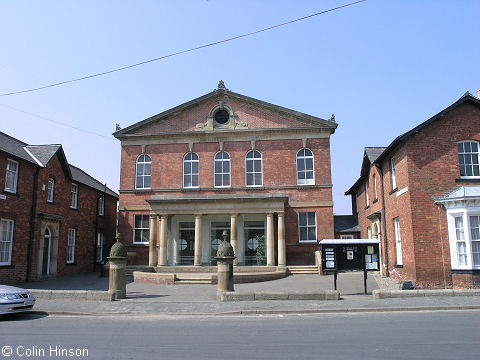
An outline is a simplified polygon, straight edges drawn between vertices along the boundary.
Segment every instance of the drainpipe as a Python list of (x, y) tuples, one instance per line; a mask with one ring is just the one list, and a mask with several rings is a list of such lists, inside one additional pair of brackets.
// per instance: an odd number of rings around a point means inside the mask
[(386, 217), (385, 197), (384, 186), (384, 176), (383, 169), (379, 164), (378, 167), (380, 171), (381, 181), (382, 203), (382, 207), (383, 229), (383, 238), (385, 245), (385, 259), (386, 273), (386, 277), (389, 277), (389, 258), (388, 245)]
[(34, 238), (35, 223), (36, 211), (36, 203), (38, 183), (38, 177), (40, 169), (41, 168), (37, 167), (34, 176), (32, 194), (32, 203), (30, 215), (30, 235), (27, 247), (27, 252), (26, 275), (26, 282), (30, 281), (31, 259), (32, 250)]
[[(97, 271), (96, 270), (97, 260), (96, 254), (98, 237), (98, 233), (99, 213), (99, 201), (102, 196), (103, 196), (104, 200), (104, 206), (105, 208), (105, 203), (106, 197), (105, 198), (106, 192), (107, 184), (104, 184), (104, 189), (102, 193), (97, 197), (96, 206), (96, 210), (95, 231), (94, 249), (93, 256), (93, 272)], [(103, 253), (103, 248), (102, 250), (102, 256), (105, 257)], [(103, 244), (102, 244), (102, 248), (105, 245)], [(104, 215), (105, 213), (105, 209), (104, 210)], [(104, 236), (104, 240), (105, 242), (105, 238)]]

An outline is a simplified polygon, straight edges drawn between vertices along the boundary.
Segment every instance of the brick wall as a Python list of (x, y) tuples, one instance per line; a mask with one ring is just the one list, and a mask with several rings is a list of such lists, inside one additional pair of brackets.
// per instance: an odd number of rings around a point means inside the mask
[[(435, 204), (432, 197), (441, 195), (459, 186), (476, 184), (472, 181), (460, 179), (457, 141), (472, 140), (480, 141), (480, 110), (471, 104), (465, 103), (445, 114), (441, 119), (433, 122), (414, 135), (409, 137), (383, 159), (380, 165), (384, 175), (385, 208), (382, 214), (386, 223), (386, 232), (383, 228), (384, 222), (382, 218), (382, 234), (383, 264), (385, 271), (386, 255), (386, 247), (388, 247), (389, 275), (400, 280), (413, 280), (418, 288), (427, 288), (462, 286), (469, 284), (478, 283), (478, 274), (469, 275), (455, 274), (452, 279), (448, 229), (445, 209)], [(358, 215), (362, 238), (367, 236), (367, 227), (372, 223), (366, 217), (381, 209), (381, 197), (378, 203), (365, 209), (365, 180), (359, 184), (357, 189), (359, 208)], [(402, 246), (403, 266), (396, 266), (396, 249), (394, 223), (396, 217), (400, 218), (400, 226)], [(370, 195), (372, 195), (373, 173), (376, 173), (380, 196), (380, 175), (377, 168), (370, 168)], [(390, 163), (392, 156), (396, 164), (396, 190), (392, 185)]]
[[(27, 252), (31, 226), (30, 217), (35, 171), (39, 169), (37, 188), (36, 216), (33, 224), (34, 236), (31, 244), (30, 279), (34, 280), (39, 279), (38, 272), (38, 256), (40, 248), (42, 214), (59, 217), (59, 231), (57, 269), (57, 275), (70, 275), (85, 272), (93, 271), (95, 251), (97, 211), (97, 200), (101, 192), (85, 185), (78, 183), (78, 209), (70, 209), (72, 181), (64, 174), (58, 154), (50, 160), (46, 168), (40, 168), (25, 161), (20, 161), (17, 194), (13, 195), (7, 193), (7, 200), (1, 200), (0, 217), (15, 220), (12, 259), (12, 266), (0, 267), (0, 283), (12, 284), (25, 281), (27, 269)], [(98, 230), (104, 232), (104, 251), (108, 253), (115, 240), (115, 231), (117, 199), (106, 195), (104, 216), (98, 216)], [(68, 229), (76, 229), (75, 260), (73, 264), (67, 264)], [(6, 159), (12, 157), (0, 152), (0, 193), (4, 193)], [(54, 203), (47, 203), (48, 178), (55, 179), (54, 196)]]

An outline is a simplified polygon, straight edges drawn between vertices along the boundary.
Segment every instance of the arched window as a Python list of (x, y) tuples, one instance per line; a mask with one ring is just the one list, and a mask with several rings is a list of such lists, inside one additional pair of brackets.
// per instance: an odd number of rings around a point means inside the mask
[(141, 154), (137, 159), (136, 164), (136, 189), (141, 189), (150, 188), (151, 184), (151, 157), (145, 154)]
[(214, 187), (230, 187), (230, 157), (227, 152), (221, 151), (216, 154), (214, 158)]
[(262, 165), (262, 156), (260, 152), (255, 150), (250, 150), (246, 155), (246, 186), (263, 186)]
[(476, 177), (480, 176), (479, 161), (479, 149), (478, 142), (474, 141), (463, 141), (458, 143), (458, 151), (459, 159), (460, 173), (461, 177)]
[(198, 187), (199, 185), (199, 156), (195, 153), (191, 152), (184, 155), (183, 166), (183, 187), (187, 188)]
[(312, 151), (306, 148), (298, 150), (297, 157), (297, 185), (311, 185), (315, 184), (314, 173), (314, 159)]

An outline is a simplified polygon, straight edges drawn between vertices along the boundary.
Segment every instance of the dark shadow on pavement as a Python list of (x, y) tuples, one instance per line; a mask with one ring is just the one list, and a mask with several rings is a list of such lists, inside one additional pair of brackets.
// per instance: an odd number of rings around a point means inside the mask
[(49, 315), (45, 312), (41, 311), (34, 311), (30, 312), (19, 313), (7, 314), (0, 314), (0, 322), (5, 321), (29, 321), (38, 319), (43, 318), (48, 316)]

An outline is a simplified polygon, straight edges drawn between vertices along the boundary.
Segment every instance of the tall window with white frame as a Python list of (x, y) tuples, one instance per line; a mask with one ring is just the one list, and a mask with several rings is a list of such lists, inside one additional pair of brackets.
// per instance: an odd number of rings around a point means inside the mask
[(105, 206), (105, 196), (103, 195), (99, 197), (98, 202), (98, 215), (103, 216), (104, 216)]
[(73, 209), (77, 209), (78, 205), (78, 185), (76, 184), (72, 184), (71, 193), (71, 206), (69, 206)]
[(391, 178), (392, 186), (392, 190), (396, 189), (397, 188), (396, 175), (396, 167), (394, 158), (391, 158), (390, 161)]
[(397, 217), (393, 219), (394, 223), (395, 236), (396, 246), (396, 265), (403, 265), (402, 250), (401, 237), (400, 226), (399, 217)]
[(97, 238), (96, 256), (96, 260), (97, 262), (101, 262), (103, 259), (103, 251), (104, 237), (103, 233), (98, 233)]
[(184, 156), (183, 165), (183, 184), (184, 188), (199, 188), (199, 158), (197, 154), (193, 152), (189, 152)]
[(456, 247), (457, 253), (457, 262), (460, 267), (468, 265), (468, 260), (467, 249), (466, 245), (464, 228), (463, 221), (463, 216), (454, 216), (455, 228)]
[(7, 162), (6, 177), (4, 190), (8, 192), (15, 193), (17, 192), (18, 172), (18, 166), (19, 168), (18, 162), (15, 161), (7, 158)]
[(298, 214), (299, 228), (299, 242), (317, 242), (316, 212), (301, 212)]
[(54, 191), (55, 183), (54, 179), (50, 178), (48, 180), (48, 187), (47, 198), (47, 202), (52, 203), (54, 202)]
[(375, 196), (374, 200), (377, 200), (378, 198), (377, 187), (377, 183), (376, 174), (373, 174), (374, 186), (374, 196)]
[(463, 141), (458, 143), (458, 154), (459, 158), (460, 174), (462, 178), (480, 177), (479, 160), (479, 149), (478, 142), (474, 141)]
[(311, 150), (306, 148), (298, 150), (296, 158), (297, 162), (297, 185), (315, 185), (314, 170), (314, 158), (313, 154)]
[(216, 154), (214, 158), (214, 187), (230, 187), (230, 157), (227, 152), (221, 151)]
[(368, 207), (370, 205), (369, 200), (369, 178), (367, 177), (365, 184), (365, 188), (366, 202), (366, 206)]
[(246, 186), (262, 186), (263, 184), (262, 158), (262, 154), (256, 150), (250, 150), (246, 155)]
[(149, 243), (149, 216), (147, 215), (134, 215), (134, 236), (133, 243), (136, 244), (144, 244)]
[(1, 219), (0, 228), (0, 265), (11, 265), (12, 247), (13, 243), (14, 227), (14, 221), (7, 219)]
[(151, 159), (149, 155), (143, 154), (137, 158), (136, 163), (136, 172), (135, 189), (149, 189), (151, 186)]
[(476, 267), (480, 266), (480, 215), (469, 215), (470, 228), (471, 242), (472, 264), (475, 268)]
[(75, 246), (76, 234), (76, 230), (74, 229), (68, 229), (68, 233), (67, 250), (67, 263), (70, 264), (74, 263), (75, 259)]

